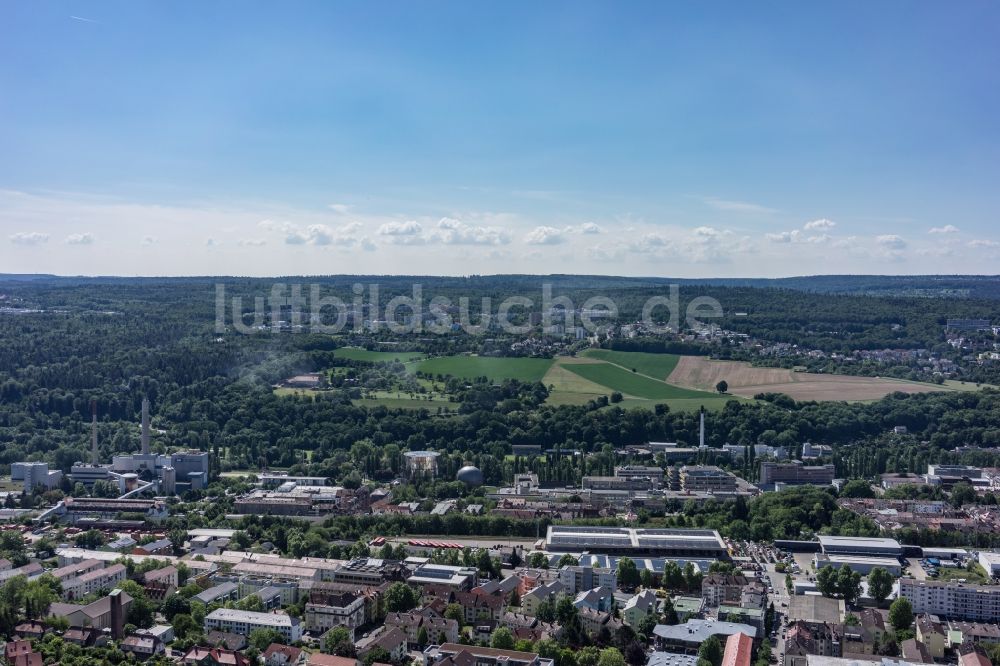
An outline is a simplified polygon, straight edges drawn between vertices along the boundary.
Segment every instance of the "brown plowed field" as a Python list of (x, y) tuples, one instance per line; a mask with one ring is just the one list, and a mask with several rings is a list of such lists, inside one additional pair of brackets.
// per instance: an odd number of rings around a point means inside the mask
[(667, 379), (668, 383), (693, 389), (715, 390), (715, 385), (721, 380), (726, 380), (729, 393), (746, 397), (765, 392), (784, 393), (798, 401), (811, 400), (823, 401), (838, 400), (853, 401), (878, 399), (894, 392), (917, 393), (949, 390), (949, 388), (931, 384), (892, 379), (804, 373), (780, 368), (754, 367), (744, 362), (710, 360), (704, 357), (682, 355), (676, 367)]

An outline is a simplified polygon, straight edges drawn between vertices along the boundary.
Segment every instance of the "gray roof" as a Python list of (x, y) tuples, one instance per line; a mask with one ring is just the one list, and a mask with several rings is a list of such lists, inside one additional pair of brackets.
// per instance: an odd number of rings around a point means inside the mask
[(655, 651), (649, 655), (646, 666), (696, 666), (698, 658), (696, 655), (685, 655), (659, 651)]
[(194, 596), (194, 599), (207, 605), (219, 598), (231, 594), (239, 588), (239, 584), (232, 582), (225, 582), (209, 588)]
[(713, 636), (727, 636), (739, 633), (743, 633), (755, 639), (758, 631), (750, 625), (709, 620), (692, 619), (681, 625), (665, 625), (659, 624), (655, 626), (653, 631), (654, 635), (663, 639), (689, 643), (701, 643)]

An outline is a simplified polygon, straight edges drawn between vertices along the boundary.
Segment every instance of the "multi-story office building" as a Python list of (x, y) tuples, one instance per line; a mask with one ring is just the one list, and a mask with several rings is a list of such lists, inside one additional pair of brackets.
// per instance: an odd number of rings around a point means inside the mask
[(204, 620), (204, 628), (206, 632), (215, 630), (238, 634), (246, 636), (256, 629), (273, 629), (279, 632), (286, 643), (292, 643), (301, 639), (302, 635), (302, 626), (298, 618), (283, 614), (264, 613), (223, 608), (219, 608), (208, 614)]
[(760, 486), (772, 486), (776, 484), (793, 485), (829, 485), (835, 477), (835, 467), (831, 464), (812, 466), (807, 466), (798, 461), (783, 463), (765, 461), (760, 463)]
[(658, 488), (663, 485), (664, 474), (664, 470), (657, 466), (624, 465), (615, 468), (615, 476), (624, 479), (649, 479), (652, 485), (651, 487)]
[(737, 490), (737, 481), (735, 476), (716, 466), (685, 466), (680, 469), (680, 485), (682, 490), (696, 492), (712, 492), (716, 493), (733, 492)]
[(899, 581), (900, 589), (900, 596), (909, 600), (915, 613), (925, 613), (937, 615), (943, 618), (995, 622), (1000, 618), (1000, 586), (972, 585), (938, 581), (916, 580), (902, 577)]

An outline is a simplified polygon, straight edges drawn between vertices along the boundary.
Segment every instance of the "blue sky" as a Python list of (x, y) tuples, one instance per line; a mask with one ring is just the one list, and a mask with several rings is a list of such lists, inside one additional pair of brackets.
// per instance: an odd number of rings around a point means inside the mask
[(140, 2), (30, 2), (0, 6), (0, 271), (96, 274), (198, 274), (563, 272), (684, 276), (963, 272), (996, 272), (1000, 253), (1000, 39), (1000, 4), (972, 1), (950, 4), (885, 1), (820, 3)]

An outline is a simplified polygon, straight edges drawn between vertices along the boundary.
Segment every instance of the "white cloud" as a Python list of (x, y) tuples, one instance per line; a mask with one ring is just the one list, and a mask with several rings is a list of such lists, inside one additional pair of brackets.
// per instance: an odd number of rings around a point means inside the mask
[(95, 241), (93, 234), (89, 233), (77, 233), (68, 235), (65, 239), (65, 243), (71, 245), (89, 245)]
[(357, 244), (359, 240), (355, 235), (363, 228), (360, 223), (354, 222), (338, 227), (334, 227), (321, 223), (315, 223), (303, 227), (287, 221), (278, 222), (267, 219), (258, 222), (258, 227), (270, 231), (278, 232), (284, 235), (284, 244), (289, 245), (312, 245), (317, 246), (340, 245), (351, 246)]
[(799, 230), (792, 230), (794, 231), (789, 231), (774, 233), (768, 233), (764, 236), (769, 240), (776, 243), (790, 243), (797, 239), (798, 235), (800, 234)]
[(975, 248), (996, 248), (1000, 247), (1000, 241), (985, 239), (977, 239), (968, 242), (968, 246)]
[(459, 220), (451, 218), (443, 218), (438, 221), (436, 229), (431, 234), (429, 239), (445, 244), (460, 245), (503, 245), (511, 242), (510, 233), (504, 229), (490, 226), (479, 226), (469, 225)]
[(563, 243), (566, 239), (564, 235), (564, 231), (550, 226), (538, 226), (527, 234), (524, 238), (525, 243), (533, 245), (549, 245)]
[(150, 246), (155, 244), (158, 242), (157, 238), (149, 235), (145, 235), (142, 240), (140, 244), (144, 246)]
[(387, 242), (398, 245), (422, 245), (427, 241), (423, 233), (423, 225), (416, 221), (410, 220), (408, 221), (391, 221), (383, 224), (378, 228), (377, 233), (385, 238)]
[(595, 223), (588, 222), (581, 225), (580, 229), (581, 233), (586, 234), (597, 234), (604, 233), (602, 227)]
[(961, 230), (952, 224), (948, 224), (941, 227), (933, 227), (929, 229), (928, 233), (933, 234), (948, 234), (957, 233)]
[(216, 239), (212, 237), (206, 238), (205, 245), (208, 247), (216, 247), (222, 243)]
[(907, 245), (906, 241), (900, 236), (893, 234), (884, 234), (876, 237), (876, 242), (882, 247), (891, 250), (899, 250), (904, 249)]
[(755, 203), (714, 198), (703, 198), (705, 204), (717, 210), (746, 213), (771, 213), (778, 212), (774, 209)]
[(829, 230), (836, 226), (836, 223), (828, 219), (823, 218), (811, 221), (806, 223), (803, 228), (806, 230)]
[(339, 214), (345, 214), (349, 213), (352, 207), (347, 204), (337, 203), (333, 203), (328, 205), (329, 209)]
[(266, 245), (266, 240), (257, 238), (246, 238), (245, 239), (241, 239), (236, 243), (240, 246), (247, 247), (258, 247)]
[(423, 232), (423, 226), (417, 221), (410, 220), (402, 222), (394, 221), (383, 224), (378, 228), (377, 233), (381, 235), (392, 236), (399, 236), (416, 235)]
[(10, 242), (21, 245), (36, 245), (48, 242), (49, 238), (49, 234), (40, 232), (18, 232), (9, 236)]

